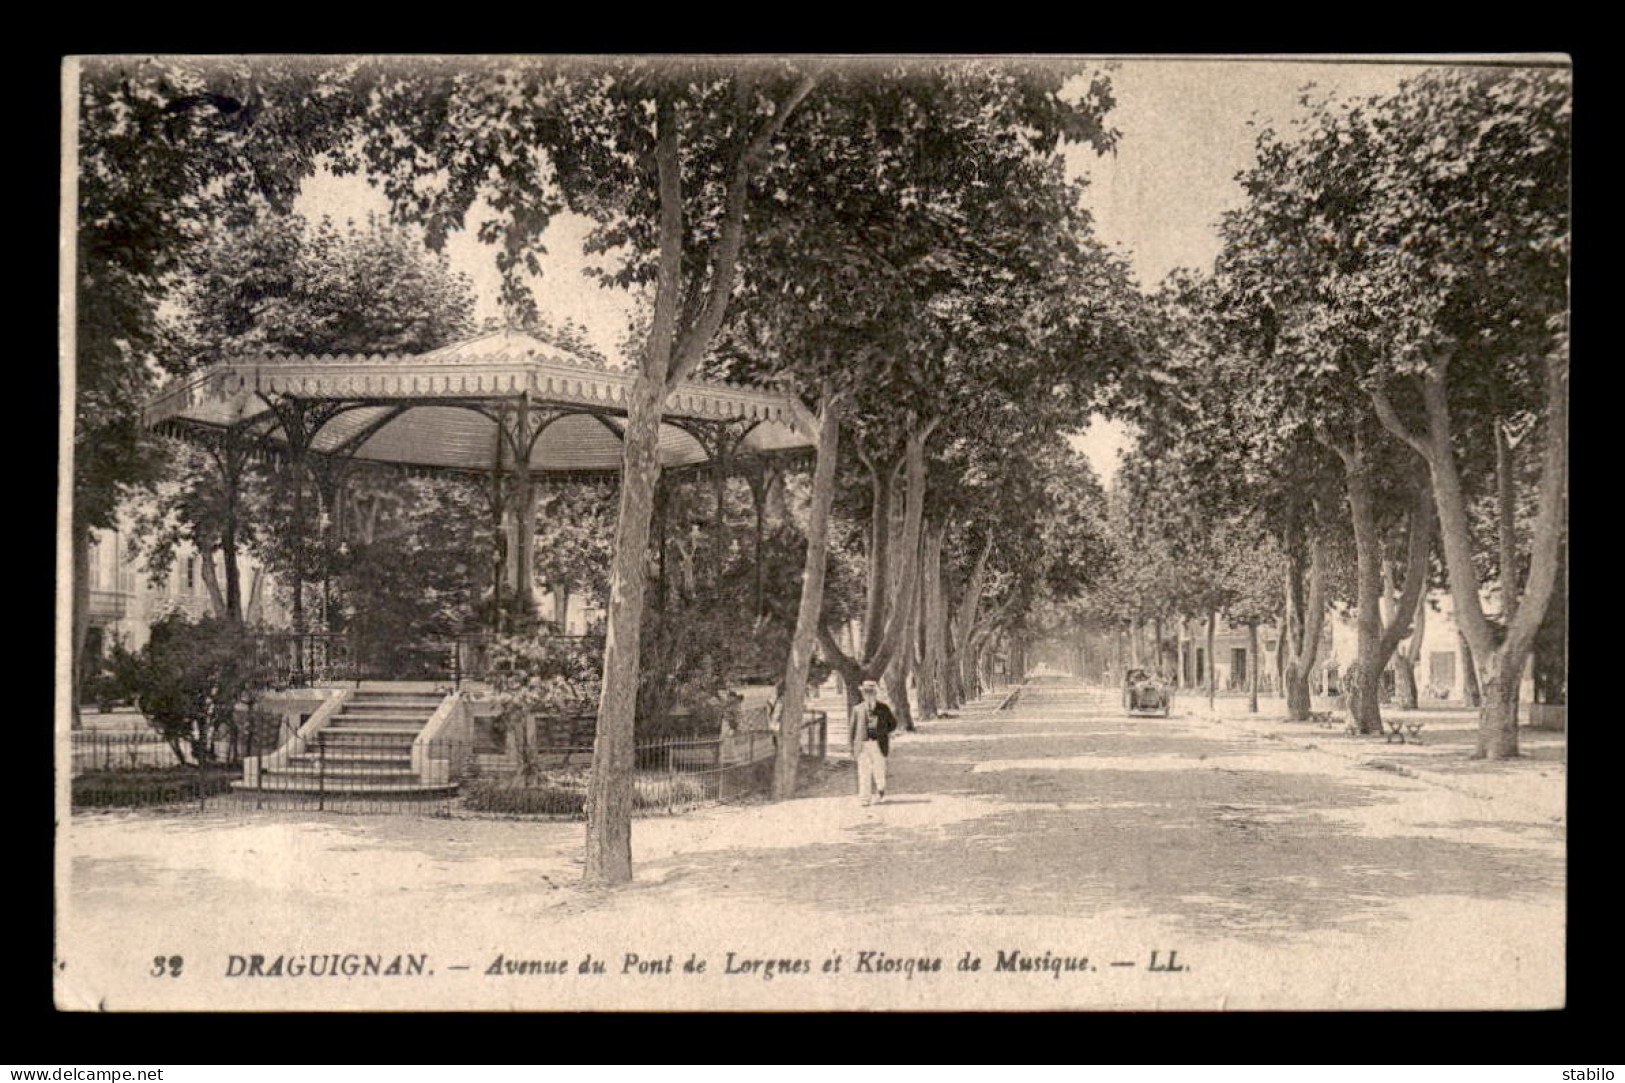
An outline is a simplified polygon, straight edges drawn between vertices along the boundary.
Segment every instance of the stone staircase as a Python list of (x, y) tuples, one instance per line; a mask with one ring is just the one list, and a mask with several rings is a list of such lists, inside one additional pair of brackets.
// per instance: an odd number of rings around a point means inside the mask
[(317, 725), (249, 771), (233, 784), (237, 789), (270, 792), (387, 795), (408, 797), (440, 795), (457, 789), (450, 780), (428, 781), (413, 748), (424, 728), (447, 698), (445, 693), (377, 684), (347, 692), (335, 711)]

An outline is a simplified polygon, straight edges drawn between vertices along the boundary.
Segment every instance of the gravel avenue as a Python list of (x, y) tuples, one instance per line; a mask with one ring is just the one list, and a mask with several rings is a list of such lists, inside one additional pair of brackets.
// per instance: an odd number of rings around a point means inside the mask
[(886, 803), (860, 807), (849, 761), (838, 761), (794, 802), (723, 807), (634, 823), (635, 884), (609, 893), (582, 888), (580, 823), (266, 812), (255, 816), (97, 814), (72, 816), (60, 849), (69, 879), (61, 900), (59, 1004), (141, 1008), (309, 1008), (342, 991), (343, 1007), (710, 1008), (1270, 1009), (1555, 1008), (1564, 1004), (1565, 842), (1562, 764), (1529, 758), (1478, 776), (1373, 769), (1358, 757), (1288, 739), (1178, 703), (1171, 719), (1124, 716), (1114, 692), (1042, 681), (1004, 712), (991, 696), (896, 740)]

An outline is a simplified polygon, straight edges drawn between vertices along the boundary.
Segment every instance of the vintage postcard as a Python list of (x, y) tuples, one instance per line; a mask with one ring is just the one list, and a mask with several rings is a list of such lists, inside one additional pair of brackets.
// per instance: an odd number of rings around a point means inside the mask
[(84, 56), (63, 61), (61, 447), (57, 645), (55, 1003), (64, 1010), (1197, 1010), (1550, 1009), (1565, 1006), (1568, 360), (1571, 69), (1564, 56)]

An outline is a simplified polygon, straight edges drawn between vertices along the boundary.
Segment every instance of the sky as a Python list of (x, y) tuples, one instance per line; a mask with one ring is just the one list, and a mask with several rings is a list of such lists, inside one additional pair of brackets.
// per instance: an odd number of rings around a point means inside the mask
[[(1251, 164), (1255, 132), (1249, 121), (1283, 128), (1303, 112), (1299, 99), (1307, 83), (1338, 98), (1387, 93), (1419, 67), (1410, 64), (1167, 59), (1127, 59), (1113, 62), (1112, 81), (1116, 104), (1107, 121), (1121, 133), (1116, 151), (1102, 157), (1089, 148), (1067, 148), (1068, 171), (1090, 181), (1086, 196), (1099, 238), (1126, 256), (1142, 286), (1150, 290), (1175, 267), (1207, 268), (1219, 250), (1219, 215), (1240, 202), (1235, 176)], [(590, 263), (579, 251), (589, 223), (571, 214), (556, 219), (545, 235), (544, 277), (534, 287), (541, 310), (557, 322), (567, 317), (586, 327), (588, 338), (609, 357), (616, 357), (632, 311), (632, 300), (625, 292), (603, 289), (581, 273)], [(307, 186), (296, 208), (312, 220), (325, 214), (338, 222), (387, 212), (386, 199), (359, 177), (324, 177)], [(480, 318), (499, 315), (494, 250), (474, 237), (483, 209), (477, 205), (469, 217), (470, 228), (449, 237), (447, 251), (454, 267), (474, 280)], [(1132, 434), (1120, 423), (1097, 417), (1071, 442), (1088, 456), (1098, 475), (1109, 481)]]
[[(1299, 101), (1306, 87), (1341, 98), (1390, 93), (1402, 79), (1422, 69), (1411, 65), (1198, 60), (1123, 60), (1111, 74), (1116, 104), (1107, 120), (1120, 134), (1117, 149), (1102, 157), (1091, 148), (1073, 147), (1066, 154), (1070, 174), (1090, 180), (1085, 200), (1092, 213), (1098, 237), (1127, 257), (1142, 287), (1152, 289), (1175, 267), (1208, 269), (1220, 249), (1218, 223), (1223, 212), (1240, 205), (1241, 191), (1234, 178), (1252, 164), (1258, 124), (1280, 129), (1305, 112)], [(1071, 444), (1088, 456), (1098, 476), (1110, 482), (1120, 454), (1132, 444), (1132, 432), (1122, 423), (1096, 415)]]

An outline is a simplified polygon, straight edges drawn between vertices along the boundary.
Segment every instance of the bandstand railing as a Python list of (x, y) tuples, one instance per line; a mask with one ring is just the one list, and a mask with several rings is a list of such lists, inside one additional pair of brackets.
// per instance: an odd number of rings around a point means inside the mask
[[(304, 633), (276, 632), (256, 636), (261, 663), (273, 673), (273, 682), (284, 687), (301, 687), (320, 682), (347, 682), (369, 680), (418, 680), (448, 682), (459, 688), (464, 681), (485, 679), (492, 673), (492, 647), (497, 637), (489, 632), (462, 633), (384, 645), (349, 633), (317, 632)], [(601, 641), (601, 637), (551, 635), (550, 639), (578, 642)]]

